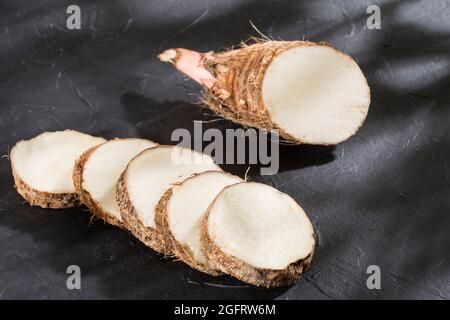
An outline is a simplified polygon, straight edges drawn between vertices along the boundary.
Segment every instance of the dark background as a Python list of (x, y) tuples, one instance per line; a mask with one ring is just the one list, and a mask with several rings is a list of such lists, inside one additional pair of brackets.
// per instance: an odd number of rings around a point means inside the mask
[[(66, 298), (173, 298), (386, 299), (450, 299), (450, 287), (450, 4), (449, 0), (399, 1), (141, 1), (2, 1), (0, 7), (0, 152), (3, 156), (0, 162), (0, 298)], [(90, 223), (90, 216), (85, 209), (51, 210), (30, 207), (14, 190), (7, 153), (18, 140), (30, 138), (44, 131), (70, 128), (107, 137), (146, 137), (161, 143), (170, 143), (170, 133), (177, 128), (193, 129), (193, 120), (213, 120), (215, 116), (198, 106), (199, 87), (154, 57), (168, 47), (186, 47), (198, 50), (216, 50), (229, 47), (257, 34), (249, 19), (265, 34), (275, 39), (325, 41), (353, 56), (364, 71), (372, 91), (372, 101), (367, 120), (356, 136), (334, 148), (303, 146), (281, 148), (281, 169), (276, 176), (260, 177), (256, 166), (249, 171), (251, 180), (262, 181), (287, 193), (300, 202), (310, 216), (318, 236), (318, 245), (311, 269), (294, 287), (270, 290), (255, 288), (227, 277), (215, 278), (203, 275), (179, 263), (169, 262), (142, 245), (128, 233), (100, 222)], [(70, 291), (66, 288), (66, 267), (72, 264), (80, 265), (82, 273), (82, 289)], [(81, 6), (82, 29), (70, 31), (66, 28), (66, 9), (71, 3)], [(374, 3), (381, 7), (382, 30), (368, 30), (366, 8)], [(382, 290), (368, 290), (366, 268), (373, 264), (381, 266)], [(203, 127), (224, 129), (239, 127), (225, 120), (207, 123)], [(227, 166), (227, 170), (243, 175), (247, 166)]]

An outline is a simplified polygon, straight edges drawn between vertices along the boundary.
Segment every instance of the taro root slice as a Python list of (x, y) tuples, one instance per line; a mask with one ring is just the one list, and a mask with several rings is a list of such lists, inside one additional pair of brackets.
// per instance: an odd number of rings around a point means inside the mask
[(63, 130), (65, 131), (45, 132), (29, 140), (19, 141), (12, 149), (10, 153), (10, 157), (13, 175), (16, 189), (21, 196), (33, 206), (39, 206), (45, 208), (66, 208), (82, 205), (72, 180), (72, 173), (76, 159), (84, 152), (89, 149), (106, 141), (105, 139), (78, 132), (73, 130)]
[(199, 225), (210, 204), (221, 190), (229, 185), (242, 182), (241, 178), (222, 171), (206, 171), (190, 177), (172, 187), (166, 191), (157, 206), (155, 220), (157, 229), (165, 238), (166, 243), (170, 243), (170, 247), (174, 256), (196, 270), (213, 275), (218, 275), (222, 273), (211, 265), (201, 249), (200, 242), (200, 233)]
[(212, 203), (201, 224), (201, 242), (202, 250), (215, 267), (243, 281), (257, 286), (268, 287), (276, 287), (294, 284), (309, 265), (314, 251), (315, 241), (314, 231), (310, 221), (302, 208), (289, 196), (269, 186), (260, 183), (250, 182), (244, 182), (229, 186), (223, 189)]
[(114, 139), (92, 148), (82, 154), (76, 163), (73, 173), (73, 178), (76, 189), (80, 196), (82, 201), (88, 208), (93, 215), (113, 225), (123, 227), (122, 220), (116, 198), (116, 184), (121, 174), (131, 159), (143, 150), (158, 146), (155, 142), (149, 140), (134, 138), (127, 138), (123, 139)]

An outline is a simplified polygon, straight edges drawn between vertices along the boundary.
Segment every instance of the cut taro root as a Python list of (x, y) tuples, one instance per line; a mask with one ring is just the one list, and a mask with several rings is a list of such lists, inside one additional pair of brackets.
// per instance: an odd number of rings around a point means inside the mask
[(200, 225), (200, 239), (202, 249), (210, 262), (217, 268), (243, 281), (254, 285), (266, 287), (274, 287), (294, 284), (309, 265), (314, 251), (315, 239), (313, 228), (307, 216), (301, 207), (289, 196), (267, 185), (251, 182), (244, 182), (229, 186), (223, 189), (211, 204)]
[(115, 139), (98, 146), (94, 147), (83, 153), (77, 161), (73, 173), (73, 177), (74, 183), (83, 203), (87, 206), (91, 213), (109, 223), (121, 227), (123, 226), (119, 208), (116, 201), (116, 186), (118, 179), (130, 160), (142, 151), (146, 149), (155, 147), (157, 144), (149, 140), (133, 138)]
[(221, 190), (227, 186), (244, 181), (240, 178), (221, 171), (206, 171), (188, 178), (181, 183), (174, 186), (165, 192), (156, 209), (156, 213), (155, 220), (157, 229), (165, 238), (165, 242), (169, 244), (173, 254), (178, 258), (193, 268), (212, 275), (219, 275), (221, 272), (214, 268), (209, 262), (201, 250), (200, 244), (199, 225), (210, 204)]
[(75, 189), (72, 179), (72, 173), (76, 159), (89, 148), (105, 142), (103, 138), (90, 136), (90, 135), (71, 130), (54, 132), (45, 132), (32, 139), (18, 142), (13, 148), (10, 153), (10, 157), (15, 186), (19, 194), (33, 206), (39, 206), (45, 208), (66, 208), (81, 205), (80, 199)]
[(370, 90), (363, 74), (356, 62), (349, 56), (327, 44), (302, 41), (268, 41), (244, 46), (239, 49), (216, 53), (200, 53), (185, 49), (169, 49), (159, 55), (160, 60), (174, 64), (176, 68), (204, 86), (204, 100), (207, 106), (218, 114), (235, 122), (269, 131), (278, 130), (282, 139), (294, 144), (309, 144), (330, 145), (339, 143), (347, 139), (355, 133), (363, 123), (367, 115), (370, 102)]
[(166, 190), (175, 184), (196, 173), (211, 170), (221, 170), (209, 156), (188, 149), (175, 146), (160, 146), (142, 152), (129, 162), (117, 185), (117, 199), (125, 226), (135, 236), (145, 244), (158, 252), (165, 254), (170, 254), (170, 247), (165, 242), (165, 238), (156, 230), (155, 217), (156, 206)]

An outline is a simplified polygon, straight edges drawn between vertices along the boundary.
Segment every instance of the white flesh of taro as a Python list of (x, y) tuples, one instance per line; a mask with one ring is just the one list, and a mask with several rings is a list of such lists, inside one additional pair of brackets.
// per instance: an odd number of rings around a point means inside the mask
[(90, 148), (106, 141), (103, 138), (90, 136), (90, 135), (71, 130), (54, 132), (45, 132), (30, 140), (18, 142), (12, 150), (10, 155), (12, 166), (22, 181), (32, 188), (40, 192), (57, 193), (76, 193), (72, 178), (72, 174), (75, 162), (81, 154)]
[(127, 139), (117, 139), (109, 141), (95, 149), (84, 164), (82, 188), (89, 193), (91, 197), (103, 211), (105, 213), (120, 221), (122, 221), (119, 208), (116, 202), (116, 184), (121, 174), (126, 167), (129, 161), (143, 150), (157, 146), (157, 144), (149, 140), (133, 138)]
[(186, 179), (182, 184), (173, 187), (171, 196), (167, 206), (167, 218), (169, 229), (175, 240), (183, 246), (187, 246), (190, 250), (194, 260), (203, 265), (210, 267), (206, 258), (202, 252), (200, 246), (199, 225), (210, 204), (221, 190), (229, 185), (242, 182), (241, 178), (230, 174), (218, 171), (208, 171), (191, 178)]
[(126, 188), (131, 202), (137, 213), (139, 219), (145, 227), (156, 228), (155, 221), (155, 208), (165, 191), (175, 184), (196, 173), (211, 170), (221, 170), (219, 166), (215, 164), (212, 158), (204, 154), (199, 153), (192, 150), (175, 146), (160, 146), (153, 149), (144, 151), (132, 160), (129, 164), (127, 168)]
[(370, 91), (363, 73), (352, 58), (328, 46), (300, 46), (286, 50), (274, 58), (265, 73), (262, 86), (262, 96), (264, 105), (271, 117), (272, 121), (289, 134), (298, 140), (313, 144), (335, 144), (345, 140), (354, 134), (362, 124), (367, 114), (370, 102)]
[(207, 230), (210, 239), (226, 254), (234, 257), (257, 269), (283, 270), (290, 264), (305, 258), (313, 252), (315, 242), (313, 228), (307, 216), (301, 207), (289, 196), (269, 186), (258, 183), (240, 183), (225, 188), (214, 201), (209, 212)]

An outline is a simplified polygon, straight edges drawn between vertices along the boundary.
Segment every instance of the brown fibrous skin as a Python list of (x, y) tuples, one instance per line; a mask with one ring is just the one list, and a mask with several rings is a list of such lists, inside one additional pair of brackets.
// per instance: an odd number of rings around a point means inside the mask
[(130, 199), (126, 185), (126, 169), (122, 174), (116, 186), (116, 198), (120, 211), (124, 226), (138, 239), (146, 245), (159, 253), (166, 255), (170, 255), (170, 246), (165, 241), (165, 237), (155, 229), (144, 225), (139, 218), (135, 209)]
[(172, 188), (169, 188), (164, 194), (158, 204), (156, 208), (156, 212), (155, 221), (158, 231), (164, 236), (167, 247), (178, 258), (189, 266), (201, 272), (214, 276), (218, 276), (222, 274), (219, 270), (216, 270), (204, 265), (199, 263), (193, 258), (193, 254), (190, 249), (186, 246), (179, 243), (174, 236), (170, 230), (168, 221), (167, 208), (168, 203), (173, 193)]
[[(306, 41), (259, 41), (250, 45), (243, 44), (237, 49), (215, 53), (202, 53), (200, 61), (216, 81), (200, 81), (190, 74), (186, 73), (185, 68), (181, 69), (178, 66), (185, 49), (170, 49), (166, 51), (171, 53), (172, 59), (168, 56), (161, 58), (165, 52), (160, 55), (160, 61), (170, 62), (183, 72), (202, 84), (204, 90), (203, 101), (206, 106), (222, 117), (246, 126), (259, 128), (269, 132), (273, 131), (278, 132), (282, 141), (288, 144), (301, 144), (309, 142), (292, 136), (274, 122), (265, 107), (261, 90), (265, 72), (275, 57), (286, 50), (300, 46), (325, 46), (331, 48), (347, 59), (351, 59), (349, 56), (323, 42), (317, 43)], [(319, 144), (328, 144), (324, 142)]]
[(314, 251), (314, 246), (307, 256), (292, 263), (282, 270), (263, 269), (252, 266), (237, 258), (225, 253), (215, 244), (214, 239), (208, 234), (208, 224), (209, 208), (207, 213), (203, 219), (200, 226), (200, 237), (201, 247), (203, 252), (216, 268), (242, 281), (256, 286), (269, 288), (285, 286), (291, 286), (295, 284), (310, 265)]
[(81, 200), (95, 217), (97, 217), (108, 223), (119, 227), (124, 228), (123, 223), (116, 218), (110, 215), (103, 210), (91, 196), (89, 192), (83, 188), (83, 176), (84, 166), (89, 157), (101, 144), (89, 149), (83, 153), (75, 163), (72, 177), (74, 184), (76, 190)]
[(20, 177), (15, 170), (12, 164), (12, 172), (14, 180), (15, 188), (20, 195), (28, 202), (33, 206), (38, 206), (44, 208), (59, 209), (80, 206), (82, 203), (77, 193), (53, 193), (41, 191), (35, 189), (26, 184)]

